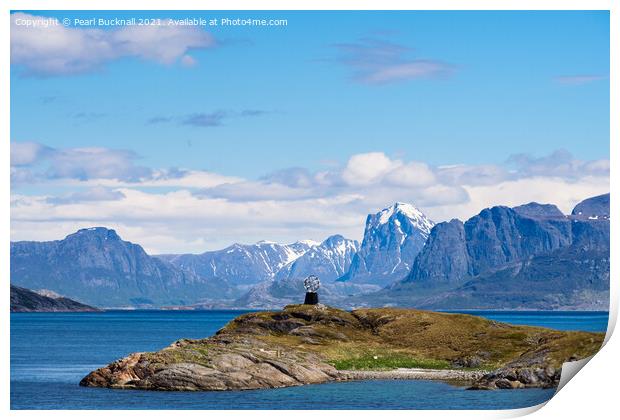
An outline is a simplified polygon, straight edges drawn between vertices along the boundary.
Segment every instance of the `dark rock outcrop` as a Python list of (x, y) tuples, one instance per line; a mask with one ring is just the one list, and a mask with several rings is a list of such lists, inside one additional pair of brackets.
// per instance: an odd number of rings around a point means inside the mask
[(496, 370), (485, 375), (475, 382), (467, 389), (474, 390), (510, 389), (531, 388), (556, 388), (559, 383), (561, 375), (561, 369), (556, 369), (552, 367), (535, 367), (511, 368), (509, 367)]
[(100, 309), (60, 296), (46, 296), (28, 289), (10, 285), (10, 312), (96, 312)]

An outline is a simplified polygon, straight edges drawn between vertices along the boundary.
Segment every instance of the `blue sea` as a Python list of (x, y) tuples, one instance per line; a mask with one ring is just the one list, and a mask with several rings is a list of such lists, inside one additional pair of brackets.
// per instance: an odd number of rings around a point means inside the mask
[[(158, 350), (181, 338), (201, 338), (209, 336), (243, 311), (109, 311), (100, 313), (11, 313), (10, 395), (11, 409), (506, 409), (532, 406), (550, 399), (555, 391), (538, 389), (483, 391), (468, 391), (461, 387), (435, 381), (408, 380), (404, 381), (367, 381), (323, 384), (270, 390), (214, 392), (157, 392), (87, 388), (78, 387), (79, 380), (92, 370), (133, 352)], [(508, 323), (541, 326), (565, 330), (606, 331), (608, 314), (604, 312), (517, 312), (469, 311), (469, 313)]]

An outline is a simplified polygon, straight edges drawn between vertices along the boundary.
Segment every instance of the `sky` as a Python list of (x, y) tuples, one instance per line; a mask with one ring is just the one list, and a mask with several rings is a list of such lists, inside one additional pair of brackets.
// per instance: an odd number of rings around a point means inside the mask
[[(609, 15), (606, 11), (410, 12), (170, 12), (76, 12), (24, 11), (11, 14), (11, 240), (58, 240), (82, 227), (106, 226), (152, 253), (202, 252), (225, 247), (235, 242), (321, 240), (336, 233), (360, 240), (366, 217), (398, 201), (412, 203), (437, 222), (473, 216), (486, 207), (537, 202), (554, 203), (567, 213), (581, 199), (609, 191)], [(286, 20), (271, 26), (222, 24), (224, 19)], [(156, 25), (124, 25), (114, 19), (155, 19)], [(183, 18), (204, 19), (201, 25), (181, 25)], [(94, 17), (97, 25), (85, 25)]]

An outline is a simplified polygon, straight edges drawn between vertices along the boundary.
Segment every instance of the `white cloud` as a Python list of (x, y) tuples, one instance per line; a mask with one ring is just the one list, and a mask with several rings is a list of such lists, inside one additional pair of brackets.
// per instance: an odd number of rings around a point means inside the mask
[(571, 153), (565, 150), (557, 150), (547, 156), (539, 157), (535, 157), (528, 154), (521, 154), (510, 156), (507, 163), (515, 167), (517, 173), (522, 177), (529, 176), (540, 176), (559, 177), (576, 180), (588, 175), (606, 176), (609, 172), (609, 160), (582, 161), (574, 158)]
[(400, 161), (393, 161), (383, 153), (379, 152), (368, 153), (353, 155), (349, 160), (342, 174), (342, 178), (348, 185), (357, 186), (369, 185), (377, 181), (390, 171), (401, 165)]
[[(198, 198), (186, 189), (167, 193), (154, 193), (122, 188), (123, 199), (111, 201), (93, 202), (71, 202), (60, 204), (51, 204), (49, 197), (16, 195), (12, 196), (12, 240), (35, 238), (39, 240), (60, 238), (78, 228), (88, 226), (104, 226), (117, 229), (124, 238), (141, 244), (151, 252), (199, 252), (209, 249), (222, 248), (234, 242), (245, 241), (253, 242), (266, 238), (281, 241), (289, 241), (292, 231), (301, 238), (322, 239), (326, 231), (359, 236), (361, 227), (358, 215), (345, 207), (352, 198), (334, 197), (330, 199), (320, 199), (279, 202), (275, 201), (237, 202), (220, 199)], [(151, 237), (168, 238), (169, 241), (148, 242)], [(59, 235), (57, 226), (66, 226), (69, 230)], [(124, 236), (122, 232), (128, 232), (132, 235)], [(41, 230), (43, 226), (51, 229)]]
[(117, 190), (111, 189), (101, 186), (97, 186), (78, 191), (58, 197), (50, 197), (47, 201), (52, 204), (64, 204), (84, 202), (89, 202), (112, 201), (119, 200), (125, 197), (123, 193)]
[(135, 153), (127, 150), (114, 150), (105, 148), (93, 147), (87, 148), (79, 148), (59, 150), (55, 151), (45, 174), (49, 178), (72, 178), (83, 180), (96, 178), (121, 179), (138, 179), (149, 176), (151, 172), (148, 168), (134, 165), (133, 161), (138, 157)]
[(75, 185), (103, 185), (109, 187), (145, 187), (149, 188), (153, 187), (182, 188), (210, 188), (225, 184), (243, 182), (242, 178), (223, 175), (207, 171), (197, 170), (176, 169), (174, 170), (152, 170), (149, 177), (138, 179), (118, 180), (120, 179), (92, 179), (84, 182), (78, 181), (68, 181)]
[(191, 56), (186, 54), (181, 59), (181, 64), (186, 67), (193, 67), (197, 65), (197, 60)]
[[(44, 75), (48, 76), (84, 73), (101, 69), (106, 63), (120, 58), (131, 57), (156, 62), (162, 64), (171, 64), (180, 59), (186, 66), (189, 59), (196, 61), (187, 55), (189, 50), (211, 48), (217, 44), (211, 35), (196, 27), (184, 26), (151, 25), (139, 26), (124, 26), (119, 29), (111, 30), (89, 29), (66, 27), (55, 19), (14, 12), (11, 16), (11, 64), (23, 66), (26, 74)], [(25, 25), (24, 22), (45, 21), (50, 19), (55, 20), (56, 25)]]
[[(516, 156), (504, 164), (431, 166), (423, 162), (394, 159), (379, 151), (351, 156), (343, 166), (315, 173), (303, 168), (293, 168), (272, 173), (258, 180), (250, 180), (203, 171), (149, 169), (149, 177), (137, 179), (92, 178), (82, 181), (78, 178), (46, 180), (47, 184), (73, 189), (70, 193), (58, 197), (21, 195), (15, 191), (11, 202), (12, 240), (33, 239), (57, 239), (81, 227), (104, 226), (117, 229), (123, 238), (142, 244), (151, 252), (197, 252), (221, 248), (235, 242), (253, 242), (264, 239), (287, 242), (303, 239), (321, 240), (337, 232), (353, 239), (362, 239), (365, 217), (397, 201), (412, 202), (437, 222), (457, 217), (464, 220), (493, 205), (518, 205), (533, 201), (556, 204), (567, 214), (579, 200), (609, 191), (608, 160), (582, 161), (565, 152), (557, 152), (546, 157)], [(24, 152), (23, 162), (30, 162), (29, 154)], [(106, 161), (113, 167), (117, 164), (114, 158)], [(29, 166), (13, 167), (17, 171)], [(94, 173), (108, 173), (98, 169)]]
[(20, 143), (12, 143), (10, 149), (10, 160), (12, 166), (25, 166), (30, 165), (41, 159), (46, 154), (53, 150), (36, 142), (22, 142)]
[(586, 198), (610, 192), (609, 177), (587, 175), (577, 181), (572, 181), (556, 177), (537, 177), (525, 178), (501, 182), (495, 185), (481, 185), (463, 186), (469, 195), (469, 200), (454, 206), (429, 208), (429, 213), (435, 215), (437, 220), (447, 220), (455, 217), (464, 220), (479, 213), (482, 209), (496, 205), (515, 206), (532, 202), (555, 204), (564, 214), (569, 214), (575, 205)]
[(436, 177), (432, 170), (426, 163), (418, 162), (412, 162), (400, 165), (387, 174), (386, 178), (392, 185), (406, 187), (420, 187), (429, 186), (432, 184), (436, 183)]
[(359, 76), (360, 81), (372, 84), (380, 84), (424, 78), (435, 77), (449, 73), (449, 66), (441, 62), (424, 60), (415, 60), (412, 61), (379, 67), (374, 70)]
[(334, 45), (342, 55), (333, 60), (346, 66), (353, 71), (353, 79), (360, 83), (377, 85), (412, 80), (445, 76), (453, 72), (453, 66), (438, 60), (422, 59), (413, 59), (406, 56), (413, 49), (384, 40), (369, 38), (365, 38), (352, 43), (342, 43)]
[(11, 182), (15, 186), (31, 183), (38, 183), (52, 185), (64, 185), (76, 187), (95, 187), (100, 186), (114, 188), (127, 186), (142, 187), (210, 188), (223, 184), (244, 181), (240, 178), (222, 175), (206, 171), (173, 168), (167, 169), (153, 169), (135, 164), (139, 157), (135, 152), (128, 150), (103, 148), (99, 147), (55, 149), (38, 143), (28, 142), (11, 142)]
[(555, 78), (555, 82), (566, 85), (581, 85), (586, 84), (597, 81), (607, 79), (607, 77), (602, 75), (595, 75), (589, 74), (591, 75), (578, 75), (560, 76)]
[(135, 181), (144, 178), (152, 177), (152, 171), (148, 168), (134, 164), (139, 155), (131, 151), (98, 147), (55, 149), (36, 143), (23, 143), (11, 142), (11, 180), (13, 184), (28, 182), (58, 179), (76, 179), (82, 181), (101, 178), (106, 179), (131, 180)]

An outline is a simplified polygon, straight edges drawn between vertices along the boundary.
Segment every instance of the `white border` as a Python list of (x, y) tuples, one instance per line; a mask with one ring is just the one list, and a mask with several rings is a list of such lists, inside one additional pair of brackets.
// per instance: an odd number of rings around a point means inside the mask
[[(618, 85), (615, 78), (618, 74), (618, 39), (620, 24), (617, 2), (598, 0), (539, 0), (503, 1), (497, 0), (393, 1), (298, 0), (294, 2), (278, 0), (248, 1), (234, 0), (228, 1), (170, 0), (132, 0), (130, 5), (127, 0), (91, 0), (87, 2), (75, 0), (16, 0), (2, 2), (4, 24), (0, 26), (2, 37), (1, 49), (2, 53), (0, 124), (3, 140), (0, 144), (0, 159), (2, 170), (0, 177), (0, 196), (5, 204), (1, 207), (0, 230), (3, 238), (0, 242), (0, 269), (6, 286), (9, 278), (10, 199), (9, 148), (10, 131), (9, 122), (10, 93), (9, 72), (10, 61), (9, 10), (265, 10), (563, 10), (611, 10), (611, 46), (611, 139), (616, 139), (611, 144), (611, 207), (612, 219), (611, 232), (612, 262), (618, 261), (618, 240), (620, 234), (615, 215), (620, 215), (620, 206), (615, 199), (618, 193), (618, 183), (614, 181), (620, 174), (615, 164), (616, 157), (620, 154), (618, 121), (612, 117), (620, 115), (618, 104)], [(419, 418), (441, 419), (452, 418), (475, 419), (518, 417), (533, 412), (532, 418), (540, 419), (553, 418), (609, 418), (611, 413), (618, 412), (617, 382), (620, 372), (615, 355), (619, 353), (620, 343), (617, 337), (610, 337), (618, 313), (618, 269), (613, 262), (611, 268), (612, 287), (611, 292), (610, 328), (605, 346), (578, 375), (578, 379), (570, 381), (542, 410), (540, 406), (518, 410), (496, 411), (396, 411), (383, 414), (395, 418), (411, 418), (412, 414)], [(133, 412), (125, 411), (51, 411), (45, 412), (9, 411), (9, 386), (10, 382), (9, 363), (9, 288), (0, 286), (3, 340), (1, 350), (3, 362), (0, 367), (3, 387), (1, 398), (3, 411), (15, 418), (38, 418), (44, 416), (51, 419), (106, 418), (132, 418), (143, 415), (158, 419), (181, 415), (189, 419), (209, 417), (244, 418), (251, 415), (255, 420), (295, 417), (299, 419), (352, 416), (359, 418), (374, 418), (382, 413), (367, 411), (294, 411), (275, 412), (259, 411), (186, 411), (182, 413), (167, 411)]]

